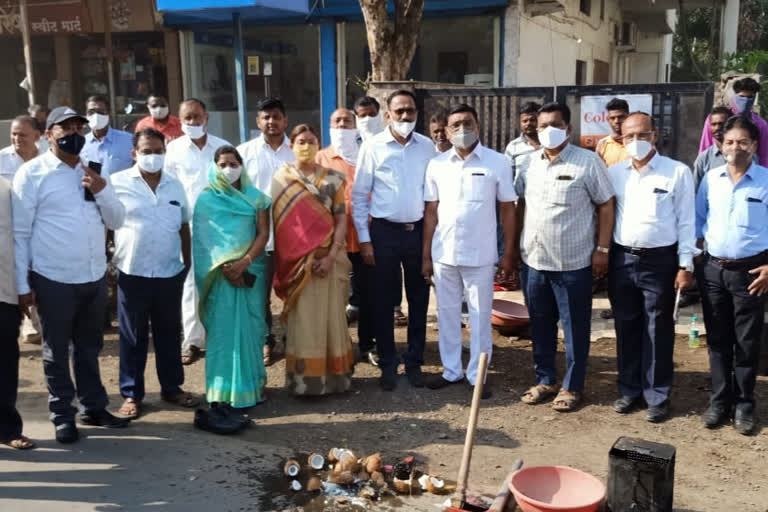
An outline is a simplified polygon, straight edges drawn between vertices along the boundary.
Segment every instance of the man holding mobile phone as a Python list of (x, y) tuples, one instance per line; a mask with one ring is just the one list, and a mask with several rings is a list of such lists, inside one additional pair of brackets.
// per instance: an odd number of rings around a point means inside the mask
[[(71, 401), (77, 396), (83, 424), (114, 428), (125, 426), (128, 421), (114, 416), (106, 410), (108, 398), (100, 377), (98, 356), (103, 344), (103, 323), (107, 294), (106, 284), (105, 229), (117, 229), (123, 224), (125, 210), (107, 179), (81, 164), (80, 153), (85, 143), (87, 119), (68, 107), (57, 107), (48, 116), (45, 134), (52, 151), (24, 164), (14, 176), (12, 202), (16, 276), (19, 306), (26, 313), (30, 306), (37, 305), (43, 330), (43, 364), (49, 395), (49, 407), (57, 441), (64, 443), (74, 443), (79, 437), (74, 419), (77, 412)], [(74, 346), (75, 383), (70, 379), (69, 344)], [(85, 201), (84, 188), (93, 193), (94, 201)]]

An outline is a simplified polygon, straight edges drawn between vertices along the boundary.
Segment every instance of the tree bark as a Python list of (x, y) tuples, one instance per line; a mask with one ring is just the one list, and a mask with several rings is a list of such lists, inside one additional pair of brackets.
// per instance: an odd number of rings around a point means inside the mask
[(387, 0), (359, 0), (362, 9), (366, 27), (367, 37), (371, 57), (372, 73), (370, 78), (374, 81), (396, 81), (405, 79), (415, 53), (424, 6), (424, 0), (394, 0), (395, 8), (394, 18), (390, 19), (387, 12)]

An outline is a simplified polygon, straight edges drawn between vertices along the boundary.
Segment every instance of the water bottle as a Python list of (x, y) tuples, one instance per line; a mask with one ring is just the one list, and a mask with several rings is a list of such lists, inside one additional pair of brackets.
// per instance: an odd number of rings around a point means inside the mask
[(690, 325), (689, 336), (689, 348), (700, 348), (699, 333), (699, 328), (697, 323), (698, 319), (697, 315), (693, 315)]

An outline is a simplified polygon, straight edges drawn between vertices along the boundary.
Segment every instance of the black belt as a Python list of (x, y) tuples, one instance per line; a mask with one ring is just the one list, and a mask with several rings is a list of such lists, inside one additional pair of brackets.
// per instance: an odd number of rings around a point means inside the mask
[(677, 244), (673, 244), (668, 246), (651, 248), (643, 248), (629, 247), (614, 243), (613, 247), (618, 250), (627, 253), (637, 256), (648, 256), (661, 254), (669, 252), (677, 253)]
[(710, 260), (725, 269), (735, 269), (748, 268), (750, 269), (768, 263), (768, 251), (765, 251), (745, 258), (735, 259), (720, 258), (710, 255)]
[(372, 221), (383, 224), (396, 229), (408, 232), (414, 231), (422, 225), (423, 218), (417, 221), (412, 223), (400, 223), (392, 222), (382, 218), (373, 218)]

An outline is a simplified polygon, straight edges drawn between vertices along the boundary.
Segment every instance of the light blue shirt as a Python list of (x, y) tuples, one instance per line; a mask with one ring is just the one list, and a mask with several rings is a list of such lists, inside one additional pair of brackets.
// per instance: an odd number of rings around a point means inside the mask
[(93, 132), (87, 133), (85, 145), (80, 154), (83, 164), (87, 165), (89, 161), (97, 162), (102, 164), (101, 176), (108, 176), (120, 171), (127, 169), (133, 166), (133, 160), (131, 154), (133, 147), (133, 137), (130, 133), (114, 129), (110, 127), (100, 142), (94, 135)]
[(696, 202), (696, 237), (706, 239), (708, 253), (715, 257), (729, 259), (740, 259), (756, 255), (768, 249), (768, 169), (753, 163), (739, 182), (734, 185), (725, 166), (714, 168), (706, 174), (699, 187)]
[(369, 216), (399, 223), (413, 223), (422, 219), (424, 210), (424, 187), (427, 164), (437, 153), (431, 139), (414, 132), (406, 144), (402, 145), (396, 141), (389, 128), (363, 142), (360, 150), (352, 193), (352, 203), (353, 219), (360, 243), (371, 242), (368, 225)]

